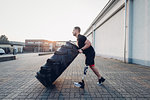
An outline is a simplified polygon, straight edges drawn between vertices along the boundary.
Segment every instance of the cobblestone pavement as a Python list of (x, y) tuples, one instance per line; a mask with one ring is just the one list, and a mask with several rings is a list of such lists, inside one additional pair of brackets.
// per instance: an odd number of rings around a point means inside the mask
[(83, 55), (79, 55), (73, 62), (65, 71), (54, 83), (55, 85), (51, 88), (46, 88), (36, 80), (35, 75), (35, 73), (39, 70), (41, 65), (45, 64), (46, 59), (51, 56), (50, 55), (42, 56), (37, 56), (37, 54), (20, 54), (22, 55), (17, 55), (17, 60), (4, 62), (0, 62), (0, 99), (7, 100), (20, 100), (27, 99), (25, 100), (43, 99), (41, 100), (50, 99), (59, 99), (61, 100), (66, 99), (64, 100), (71, 99), (76, 100), (80, 99), (86, 100), (84, 99), (91, 100), (89, 99), (98, 100), (150, 100), (150, 67), (141, 66), (139, 65), (129, 64), (125, 64), (119, 61), (111, 59), (105, 59), (100, 57), (96, 57), (96, 66), (99, 70), (100, 72), (106, 79), (105, 83), (101, 86), (97, 86), (97, 78), (93, 72), (89, 69), (88, 70), (85, 82), (86, 85), (84, 90), (79, 88), (74, 87), (73, 82), (76, 81), (81, 81), (81, 77), (83, 73), (84, 61), (84, 57)]

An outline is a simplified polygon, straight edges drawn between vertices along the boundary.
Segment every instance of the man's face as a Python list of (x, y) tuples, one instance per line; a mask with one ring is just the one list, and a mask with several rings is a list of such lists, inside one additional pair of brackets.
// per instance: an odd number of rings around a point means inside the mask
[(75, 35), (79, 32), (78, 31), (77, 29), (73, 29), (73, 33), (72, 31), (74, 37), (75, 36), (77, 36)]

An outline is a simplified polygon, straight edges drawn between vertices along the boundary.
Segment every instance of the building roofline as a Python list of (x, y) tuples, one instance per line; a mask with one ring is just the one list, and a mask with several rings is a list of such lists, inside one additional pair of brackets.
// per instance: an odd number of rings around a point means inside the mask
[(115, 0), (109, 0), (108, 2), (101, 11), (96, 17), (87, 29), (84, 33), (85, 36), (87, 33), (97, 21), (107, 10), (112, 4)]
[(24, 46), (26, 44), (23, 42), (13, 41), (10, 41), (6, 42), (0, 42), (1, 45), (17, 45)]
[(44, 41), (48, 41), (50, 40), (40, 39), (24, 39), (27, 40), (40, 40)]
[[(67, 41), (55, 41), (58, 42), (69, 42), (69, 40)], [(73, 42), (77, 42), (75, 41), (70, 41)]]
[[(39, 40), (44, 41), (49, 41), (51, 40), (39, 39), (25, 39), (25, 41), (28, 40), (32, 40), (30, 41), (34, 40), (38, 40), (37, 41)], [(65, 40), (67, 41), (63, 40), (61, 41), (50, 41), (53, 42), (66, 42), (70, 41), (70, 40)], [(77, 41), (72, 41), (72, 39), (71, 42), (75, 42)]]

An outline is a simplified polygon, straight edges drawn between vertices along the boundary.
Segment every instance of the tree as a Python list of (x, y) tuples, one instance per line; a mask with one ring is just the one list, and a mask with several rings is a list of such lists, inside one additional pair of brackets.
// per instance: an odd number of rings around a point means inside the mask
[(7, 37), (8, 36), (2, 35), (0, 37), (0, 43), (8, 43), (9, 41)]

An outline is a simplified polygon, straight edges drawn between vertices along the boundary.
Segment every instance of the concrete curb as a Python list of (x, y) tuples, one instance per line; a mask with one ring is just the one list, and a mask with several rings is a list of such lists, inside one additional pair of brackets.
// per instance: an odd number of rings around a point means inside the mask
[(37, 54), (40, 56), (52, 54), (55, 52), (47, 52), (45, 53), (41, 53)]
[(16, 56), (12, 55), (6, 55), (4, 56), (0, 56), (0, 62), (13, 60), (16, 60)]

